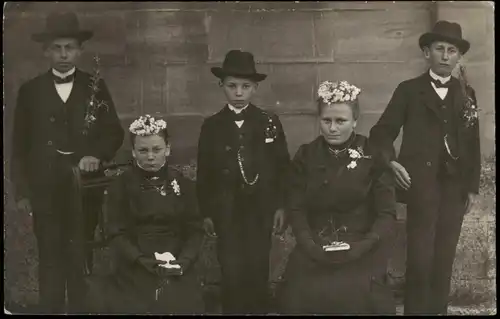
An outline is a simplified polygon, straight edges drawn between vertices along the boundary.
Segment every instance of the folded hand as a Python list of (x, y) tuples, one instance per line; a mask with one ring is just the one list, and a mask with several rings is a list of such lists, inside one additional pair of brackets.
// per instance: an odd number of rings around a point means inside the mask
[(157, 274), (157, 269), (160, 264), (164, 264), (165, 262), (160, 260), (156, 260), (156, 259), (150, 257), (142, 256), (137, 259), (137, 262), (142, 266), (148, 271), (153, 274)]
[(162, 265), (157, 267), (157, 274), (162, 277), (169, 276), (179, 276), (183, 275), (184, 268), (182, 262), (175, 260), (177, 261), (172, 261), (167, 264), (170, 266), (165, 267), (165, 264)]
[(334, 264), (339, 264), (348, 262), (353, 261), (358, 259), (371, 250), (375, 244), (376, 240), (369, 238), (371, 239), (365, 239), (355, 242), (349, 242), (350, 248), (349, 250), (337, 251), (325, 252), (328, 262)]

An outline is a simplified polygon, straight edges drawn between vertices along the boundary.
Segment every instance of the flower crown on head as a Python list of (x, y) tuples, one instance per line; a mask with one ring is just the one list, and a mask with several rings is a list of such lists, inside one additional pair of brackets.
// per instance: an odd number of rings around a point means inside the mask
[(145, 136), (158, 134), (162, 130), (166, 129), (167, 125), (165, 121), (161, 119), (155, 120), (155, 118), (148, 114), (144, 115), (146, 116), (142, 116), (135, 120), (129, 127), (129, 131), (133, 134), (141, 136)]
[(320, 84), (318, 91), (318, 95), (322, 100), (323, 102), (328, 104), (342, 102), (350, 102), (355, 101), (357, 97), (361, 90), (355, 86), (350, 84), (346, 81), (335, 82), (325, 81)]

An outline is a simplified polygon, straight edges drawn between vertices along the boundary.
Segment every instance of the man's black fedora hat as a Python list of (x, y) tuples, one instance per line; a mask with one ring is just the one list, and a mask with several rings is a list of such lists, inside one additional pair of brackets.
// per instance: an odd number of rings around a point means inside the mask
[(89, 39), (93, 36), (93, 32), (86, 30), (80, 30), (79, 23), (78, 19), (75, 13), (69, 12), (52, 12), (47, 16), (46, 21), (46, 29), (42, 32), (33, 34), (31, 38), (37, 42), (44, 42), (58, 38), (75, 38), (81, 42), (85, 41)]
[(458, 23), (454, 23), (446, 21), (438, 21), (435, 25), (432, 31), (424, 34), (419, 38), (419, 45), (421, 49), (430, 46), (433, 42), (438, 41), (442, 41), (450, 43), (457, 46), (461, 54), (465, 54), (469, 50), (470, 46), (469, 42), (462, 38), (462, 31), (461, 27)]
[(254, 59), (253, 55), (249, 52), (245, 52), (238, 50), (230, 50), (226, 55), (222, 67), (212, 67), (211, 72), (218, 78), (222, 79), (228, 76), (233, 76), (237, 77), (246, 78), (258, 82), (264, 80), (268, 75), (257, 73), (256, 71)]

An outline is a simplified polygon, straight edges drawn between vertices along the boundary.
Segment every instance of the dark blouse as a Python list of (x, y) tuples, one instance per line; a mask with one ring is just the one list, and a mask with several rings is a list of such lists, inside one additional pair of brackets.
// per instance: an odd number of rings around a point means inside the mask
[[(126, 262), (132, 263), (140, 256), (154, 257), (154, 252), (162, 253), (168, 251), (185, 263), (185, 267), (193, 262), (197, 256), (204, 236), (201, 217), (198, 211), (194, 183), (166, 165), (159, 171), (155, 173), (147, 172), (135, 165), (131, 169), (120, 175), (110, 188), (108, 206), (108, 232), (111, 238), (111, 245), (122, 259)], [(175, 184), (179, 185), (176, 191)]]
[[(311, 143), (302, 145), (297, 152), (292, 163), (289, 192), (287, 198), (287, 206), (294, 234), (299, 248), (303, 249), (307, 252), (314, 244), (325, 244), (331, 240), (357, 241), (369, 235), (380, 239), (389, 238), (394, 232), (396, 219), (394, 182), (392, 176), (385, 166), (375, 158), (365, 136), (354, 134), (346, 143), (335, 148), (337, 156), (321, 135)], [(357, 159), (351, 158), (349, 149), (356, 150), (365, 157)]]

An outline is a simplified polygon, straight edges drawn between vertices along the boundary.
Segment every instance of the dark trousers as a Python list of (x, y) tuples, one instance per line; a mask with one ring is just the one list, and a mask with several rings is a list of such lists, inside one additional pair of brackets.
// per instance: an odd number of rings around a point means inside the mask
[[(406, 283), (404, 307), (405, 314), (446, 314), (450, 289), (450, 283), (452, 272), (452, 268), (465, 211), (465, 199), (461, 191), (459, 180), (451, 176), (439, 175), (435, 185), (425, 185), (425, 189), (416, 187), (409, 197), (407, 209), (407, 240)], [(412, 189), (414, 184), (417, 178), (412, 178)]]
[(218, 257), (221, 267), (222, 280), (221, 285), (221, 298), (223, 313), (232, 314), (257, 314), (268, 313), (268, 302), (269, 256), (271, 245), (271, 225), (262, 212), (255, 208), (256, 202), (254, 195), (240, 194), (235, 197), (235, 208), (232, 213), (231, 229), (224, 231), (225, 235), (218, 239)]
[[(68, 156), (58, 155), (55, 164), (56, 169), (53, 180), (47, 181), (46, 188), (38, 190), (34, 196), (38, 196), (33, 205), (34, 221), (34, 229), (37, 240), (39, 259), (38, 271), (39, 283), (39, 301), (42, 313), (52, 313), (79, 312), (84, 288), (83, 279), (84, 255), (84, 231), (82, 214), (75, 214), (71, 175), (72, 159)], [(66, 308), (66, 292), (67, 290), (68, 304)]]

